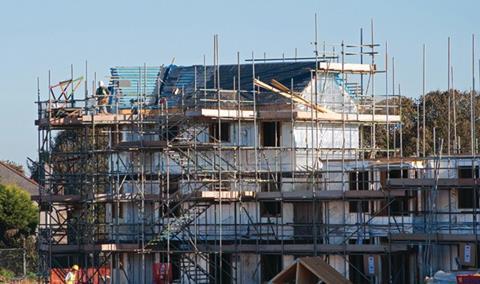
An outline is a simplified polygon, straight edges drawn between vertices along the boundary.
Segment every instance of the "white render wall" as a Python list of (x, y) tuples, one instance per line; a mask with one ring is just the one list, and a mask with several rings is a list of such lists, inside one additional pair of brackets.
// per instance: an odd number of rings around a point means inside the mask
[[(243, 171), (252, 171), (256, 168), (260, 170), (281, 171), (303, 170), (314, 167), (318, 162), (317, 157), (323, 160), (344, 158), (349, 159), (355, 158), (355, 151), (359, 146), (359, 129), (357, 125), (347, 124), (344, 129), (340, 124), (319, 124), (318, 127), (309, 122), (296, 122), (292, 132), (292, 126), (290, 122), (282, 122), (280, 145), (282, 149), (273, 147), (265, 148), (261, 147), (260, 138), (255, 145), (255, 129), (260, 132), (260, 122), (256, 128), (252, 122), (242, 123), (239, 132), (237, 123), (231, 122), (230, 127), (230, 142), (223, 142), (224, 146), (238, 146), (237, 134), (240, 132), (240, 146), (253, 148), (252, 149), (242, 149), (239, 159), (237, 151), (229, 150), (222, 150), (222, 157), (225, 161), (219, 162), (225, 170), (232, 169), (232, 166), (240, 165)], [(137, 153), (129, 152), (121, 152), (118, 157), (120, 161), (117, 168), (121, 172), (140, 172), (142, 164), (144, 172), (167, 172), (167, 167), (171, 174), (180, 174), (187, 165), (187, 161), (183, 160), (180, 166), (180, 156), (171, 156), (167, 159), (163, 152), (152, 153), (148, 152), (141, 156)], [(204, 151), (201, 158), (196, 165), (197, 169), (203, 168), (207, 169), (212, 168), (208, 161), (213, 161), (214, 157), (218, 155), (218, 151)], [(137, 141), (140, 137), (125, 130), (124, 141)], [(204, 143), (209, 142), (208, 134), (203, 132), (197, 136), (197, 143)], [(254, 145), (263, 149), (255, 151)], [(149, 141), (156, 137), (149, 137)], [(196, 166), (190, 163), (191, 168)], [(232, 165), (227, 165), (226, 160)]]
[[(321, 124), (317, 132), (309, 122), (297, 122), (292, 130), (290, 122), (282, 122), (280, 147), (296, 147), (295, 154), (288, 150), (266, 149), (257, 152), (258, 159), (256, 164), (254, 150), (242, 150), (239, 162), (243, 170), (266, 170), (282, 172), (299, 171), (315, 167), (331, 171), (323, 174), (323, 180), (327, 186), (323, 184), (318, 187), (322, 190), (348, 190), (349, 172), (356, 169), (364, 170), (378, 169), (372, 176), (376, 181), (380, 180), (379, 169), (373, 162), (347, 162), (343, 164), (338, 160), (343, 148), (357, 149), (359, 145), (359, 128), (354, 125), (346, 125), (344, 132), (340, 125)], [(410, 216), (399, 216), (393, 217), (377, 216), (371, 219), (371, 213), (349, 213), (349, 203), (340, 200), (326, 203), (326, 213), (321, 217), (329, 224), (346, 224), (353, 225), (336, 236), (332, 236), (329, 240), (331, 244), (343, 244), (344, 236), (356, 232), (356, 224), (360, 224), (368, 220), (371, 225), (385, 225), (396, 223), (408, 225), (402, 232), (415, 232), (413, 225), (423, 219)], [(243, 210), (237, 209), (237, 236), (254, 237), (252, 223), (262, 223), (262, 233), (269, 233), (273, 236), (281, 234), (284, 239), (294, 238), (293, 228), (287, 226), (274, 226), (278, 224), (294, 223), (293, 203), (283, 203), (282, 217), (274, 218), (260, 218), (259, 202), (243, 202)], [(232, 203), (212, 206), (196, 220), (197, 224), (203, 224), (206, 218), (211, 223), (215, 219), (222, 224), (223, 239), (233, 238), (235, 227), (235, 209)], [(258, 283), (260, 278), (259, 255), (251, 254), (239, 254), (237, 265), (241, 283)], [(439, 223), (450, 223), (450, 229), (439, 227), (438, 232), (445, 233), (472, 233), (473, 214), (438, 215)], [(461, 213), (463, 209), (458, 209), (458, 190), (440, 190), (437, 195), (436, 204), (438, 212), (454, 212)], [(445, 158), (440, 161), (438, 173), (440, 178), (458, 178), (458, 166), (472, 166), (472, 159)], [(446, 270), (458, 268), (454, 260), (458, 255), (458, 245), (436, 246), (438, 266)], [(420, 174), (419, 178), (434, 178), (435, 159), (422, 163), (405, 164), (410, 170), (410, 177), (414, 179), (415, 170)], [(153, 169), (153, 171), (167, 171), (167, 161), (161, 153), (151, 153), (144, 161), (144, 169)], [(254, 123), (242, 123), (240, 134), (240, 145), (245, 146), (254, 146)], [(124, 204), (124, 223), (129, 224), (138, 223), (138, 208), (133, 204)], [(348, 266), (342, 256), (331, 255), (328, 262), (344, 275), (348, 275)], [(282, 192), (311, 190), (311, 185), (304, 183), (294, 184), (288, 183), (289, 178), (283, 178)], [(368, 226), (362, 237), (369, 238), (375, 243), (380, 243), (379, 237), (386, 236), (388, 232)], [(212, 227), (200, 228), (198, 234), (214, 239), (219, 230)], [(232, 121), (230, 129), (231, 142), (225, 145), (236, 145), (238, 140), (237, 124)], [(261, 191), (255, 185), (243, 182), (235, 189)], [(183, 169), (173, 160), (169, 160), (170, 173), (180, 173)], [(124, 193), (138, 193), (138, 188), (134, 187), (134, 182), (127, 182), (124, 187)], [(129, 165), (135, 154), (125, 152), (120, 154), (125, 165)], [(235, 152), (223, 151), (222, 157), (233, 164)], [(145, 187), (146, 192), (158, 193), (158, 184), (152, 183)], [(196, 187), (180, 182), (180, 190), (192, 189)], [(293, 256), (284, 256), (284, 267), (291, 263)], [(138, 278), (139, 272), (133, 268), (129, 268), (128, 272)], [(207, 142), (209, 137), (205, 134), (198, 138), (199, 142)], [(135, 140), (135, 135), (123, 135), (127, 141)], [(317, 149), (323, 149), (319, 160), (315, 159)], [(370, 190), (380, 190), (378, 183), (371, 185)], [(206, 156), (213, 160), (214, 153), (205, 153)], [(154, 209), (147, 206), (146, 210), (150, 215)], [(130, 264), (139, 260), (129, 257)], [(126, 171), (132, 171), (126, 167), (119, 166)], [(336, 147), (338, 151), (329, 150)], [(354, 234), (352, 239), (358, 238)], [(479, 213), (476, 220), (480, 219)], [(277, 231), (282, 228), (282, 232)]]
[[(385, 225), (389, 223), (414, 224), (413, 216), (400, 216), (392, 217), (378, 216), (368, 220), (373, 216), (369, 213), (349, 213), (348, 202), (340, 201), (333, 201), (326, 203), (328, 214), (322, 217), (330, 224), (346, 224), (355, 225), (369, 220), (370, 225)], [(237, 236), (252, 237), (253, 227), (248, 223), (265, 223), (264, 234), (277, 227), (266, 224), (293, 223), (293, 210), (292, 203), (283, 203), (282, 218), (261, 218), (259, 214), (259, 202), (243, 202), (244, 211), (237, 208)], [(354, 161), (343, 164), (339, 161), (332, 160), (327, 162), (323, 160), (322, 167), (327, 167), (334, 172), (325, 173), (324, 177), (327, 181), (328, 187), (321, 186), (322, 190), (349, 190), (348, 181), (348, 173), (354, 169), (366, 170), (377, 169), (372, 178), (378, 182), (371, 185), (370, 190), (380, 190), (378, 183), (380, 179), (379, 171), (383, 169), (368, 162)], [(235, 225), (233, 204), (225, 204), (221, 206), (222, 215), (220, 219), (220, 205), (214, 205), (198, 218), (198, 224), (203, 224), (206, 218), (211, 222), (217, 217), (217, 222), (221, 223), (225, 240), (232, 238)], [(240, 254), (234, 265), (238, 265), (239, 279), (243, 283), (256, 283), (261, 275), (258, 266), (259, 256), (254, 254)], [(436, 246), (437, 266), (446, 270), (458, 268), (455, 259), (458, 255), (458, 245), (453, 245)], [(457, 190), (439, 190), (437, 197), (437, 209), (441, 212), (448, 213), (449, 207), (456, 212), (462, 212), (457, 207)], [(458, 178), (458, 166), (471, 166), (471, 161), (460, 160), (456, 161), (441, 161), (441, 167), (451, 167), (451, 169), (440, 169), (440, 178)], [(422, 173), (421, 177), (432, 178), (433, 173), (431, 161), (424, 164), (418, 163), (408, 163), (403, 165), (409, 169), (410, 178), (414, 177), (415, 170)], [(458, 214), (453, 217), (451, 225), (454, 229), (452, 233), (465, 233), (465, 223), (473, 222), (473, 215), (469, 214)], [(341, 256), (331, 255), (329, 259), (330, 264), (341, 273), (348, 276), (348, 267)], [(375, 243), (379, 243), (379, 237), (386, 236), (389, 232), (368, 228), (366, 238), (370, 238)], [(303, 184), (293, 185), (286, 183), (282, 187), (282, 191), (300, 191), (309, 190), (309, 184)], [(126, 218), (128, 222), (135, 222), (137, 214), (135, 208), (125, 204)], [(282, 237), (286, 239), (293, 238), (293, 229), (284, 225)], [(338, 244), (344, 241), (343, 234), (329, 238), (331, 244)], [(205, 231), (200, 230), (198, 234), (213, 237), (216, 233), (214, 229), (210, 228)], [(439, 215), (439, 222), (448, 222), (448, 215)], [(136, 192), (135, 187), (131, 185), (126, 188), (125, 192)], [(245, 184), (242, 189), (259, 190), (251, 185)], [(292, 256), (284, 256), (284, 267), (291, 260)], [(344, 233), (349, 235), (355, 231), (354, 225)], [(402, 232), (414, 232), (412, 226)], [(274, 229), (272, 236), (280, 233)], [(439, 232), (447, 233), (446, 229)], [(136, 276), (139, 272), (132, 271)], [(180, 188), (187, 186), (183, 184)], [(358, 236), (354, 235), (353, 240)], [(151, 190), (155, 191), (153, 186)], [(216, 206), (216, 210), (212, 209)]]
[[(455, 189), (453, 188), (450, 190), (438, 190), (436, 197), (436, 208), (439, 213), (437, 216), (438, 223), (437, 230), (439, 233), (470, 234), (474, 233), (473, 223), (474, 219), (473, 209), (463, 209), (458, 207), (458, 193), (462, 188)], [(436, 171), (439, 179), (454, 179), (458, 178), (458, 167), (477, 167), (479, 166), (478, 162), (471, 158), (467, 157), (443, 157), (440, 161), (432, 159), (424, 162), (424, 167), (425, 169), (423, 174), (424, 178), (435, 179), (435, 173)], [(480, 220), (480, 210), (477, 209), (476, 219)], [(421, 218), (418, 218), (417, 223), (422, 223)], [(457, 214), (449, 214), (449, 212), (455, 213)]]

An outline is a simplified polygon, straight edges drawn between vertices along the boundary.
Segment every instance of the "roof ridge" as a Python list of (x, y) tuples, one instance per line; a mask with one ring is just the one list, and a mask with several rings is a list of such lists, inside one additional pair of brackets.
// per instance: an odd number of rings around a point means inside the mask
[(3, 161), (0, 161), (1, 166), (2, 165), (19, 176), (33, 184), (37, 186), (39, 185), (36, 181), (28, 177), (23, 173), (11, 166), (7, 163)]

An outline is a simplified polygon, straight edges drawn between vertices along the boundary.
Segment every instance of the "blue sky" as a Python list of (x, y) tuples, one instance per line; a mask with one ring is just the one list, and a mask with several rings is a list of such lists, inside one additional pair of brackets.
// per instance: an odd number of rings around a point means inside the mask
[[(213, 34), (219, 34), (221, 63), (235, 62), (237, 50), (246, 59), (253, 51), (261, 57), (265, 51), (268, 57), (293, 56), (296, 47), (300, 56), (312, 56), (314, 29), (314, 13), (318, 13), (319, 41), (337, 45), (343, 40), (347, 43), (358, 43), (360, 27), (369, 32), (370, 19), (374, 19), (376, 42), (383, 43), (388, 42), (389, 56), (395, 56), (397, 79), (404, 95), (415, 97), (421, 92), (421, 56), (422, 44), (427, 44), (427, 89), (445, 89), (447, 84), (447, 36), (452, 37), (452, 63), (455, 69), (455, 86), (467, 91), (471, 86), (471, 34), (479, 36), (480, 28), (479, 21), (480, 1), (411, 0), (393, 1), (357, 1), (353, 0), (333, 1), (159, 1), (65, 1), (3, 1), (0, 5), (0, 96), (3, 108), (0, 114), (0, 159), (8, 159), (24, 164), (27, 157), (36, 158), (37, 133), (33, 124), (36, 114), (36, 76), (40, 77), (43, 96), (47, 94), (47, 74), (50, 69), (55, 82), (69, 77), (71, 63), (79, 75), (83, 74), (85, 59), (89, 62), (90, 79), (95, 71), (100, 78), (107, 75), (110, 66), (125, 65), (158, 65), (170, 63), (174, 56), (176, 64), (197, 64), (203, 62), (203, 54), (211, 62)], [(477, 47), (477, 64), (480, 53)]]

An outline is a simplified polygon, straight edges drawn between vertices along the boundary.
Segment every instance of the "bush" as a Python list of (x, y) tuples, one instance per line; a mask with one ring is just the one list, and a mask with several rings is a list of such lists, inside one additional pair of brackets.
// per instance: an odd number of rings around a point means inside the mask
[(0, 282), (1, 280), (3, 284), (4, 280), (6, 282), (11, 280), (15, 275), (15, 273), (13, 271), (0, 267)]
[(13, 185), (0, 185), (0, 237), (4, 247), (22, 247), (23, 245), (22, 240), (35, 233), (35, 229), (38, 222), (38, 210), (34, 203), (30, 199), (29, 194), (17, 186)]

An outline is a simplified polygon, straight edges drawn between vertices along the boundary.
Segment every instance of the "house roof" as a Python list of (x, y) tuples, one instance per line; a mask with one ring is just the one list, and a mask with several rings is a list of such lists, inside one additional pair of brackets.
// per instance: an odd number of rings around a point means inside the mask
[(16, 185), (20, 187), (26, 191), (31, 195), (38, 194), (38, 187), (39, 187), (38, 183), (24, 175), (23, 173), (15, 169), (6, 163), (1, 161), (0, 162), (0, 184), (12, 184)]
[(319, 257), (302, 257), (304, 258), (299, 258), (292, 264), (283, 270), (272, 279), (269, 283), (275, 284), (278, 283), (318, 283), (320, 280), (322, 283), (333, 284), (342, 283), (347, 284), (351, 283), (350, 281)]
[[(263, 81), (268, 82), (272, 79), (274, 79), (289, 87), (291, 86), (291, 81), (293, 80), (293, 89), (298, 92), (302, 91), (311, 80), (311, 70), (315, 68), (315, 62), (291, 62), (287, 63), (264, 63), (233, 65), (219, 65), (220, 89), (238, 89), (238, 78), (240, 78), (240, 90), (251, 90), (253, 87), (253, 67), (255, 70), (255, 77)], [(195, 75), (196, 73), (197, 89), (206, 88), (215, 88), (214, 81), (214, 66), (205, 66), (197, 65), (195, 66), (172, 66), (167, 78), (164, 90), (165, 94), (172, 94), (173, 88), (184, 88), (186, 93), (194, 92)], [(233, 83), (234, 76), (236, 78), (235, 87)], [(206, 76), (206, 85), (205, 82), (205, 74)]]
[[(183, 99), (185, 104), (193, 99), (195, 88), (199, 90), (216, 88), (215, 83), (218, 78), (215, 74), (215, 67), (199, 65), (185, 66), (170, 65), (165, 67), (146, 67), (117, 67), (111, 68), (112, 80), (111, 85), (119, 86), (120, 98), (120, 108), (129, 108), (132, 101), (138, 99), (138, 91), (145, 92), (146, 100), (155, 105), (159, 97), (167, 99), (170, 107), (179, 103)], [(311, 80), (311, 72), (315, 67), (315, 62), (291, 62), (269, 63), (242, 64), (220, 65), (218, 74), (220, 89), (227, 90), (237, 89), (240, 84), (240, 90), (247, 91), (242, 94), (243, 99), (252, 100), (253, 78), (253, 67), (255, 71), (255, 77), (265, 82), (270, 82), (273, 78), (289, 88), (293, 84), (293, 91), (300, 92), (304, 90)], [(257, 104), (268, 103), (281, 103), (288, 100), (278, 95), (262, 92), (262, 96), (257, 96), (256, 100)], [(131, 82), (122, 87), (121, 81)], [(207, 96), (215, 96), (216, 94), (210, 92)], [(178, 96), (179, 92), (183, 93), (184, 97)], [(235, 86), (233, 80), (235, 76)]]
[[(218, 73), (215, 66), (205, 66), (201, 65), (183, 66), (172, 65), (157, 67), (117, 67), (111, 68), (112, 79), (110, 83), (110, 88), (113, 94), (111, 104), (121, 109), (135, 109), (138, 101), (146, 102), (144, 107), (152, 109), (158, 108), (163, 104), (167, 104), (169, 108), (181, 105), (186, 106), (218, 107), (219, 103), (221, 108), (238, 106), (237, 101), (241, 99), (243, 107), (253, 107), (253, 90), (260, 90), (254, 87), (254, 78), (269, 84), (274, 80), (279, 82), (296, 93), (301, 93), (304, 98), (328, 109), (335, 112), (357, 113), (358, 109), (354, 98), (355, 94), (340, 76), (338, 72), (326, 73), (319, 77), (318, 84), (312, 84), (312, 72), (315, 68), (315, 61), (306, 61), (302, 62), (277, 62), (273, 63), (261, 62), (253, 64), (235, 64), (218, 66)], [(261, 92), (256, 92), (255, 102), (258, 106), (267, 105), (286, 105), (292, 102), (291, 98), (261, 88)], [(239, 97), (237, 92), (231, 90), (240, 90)]]

